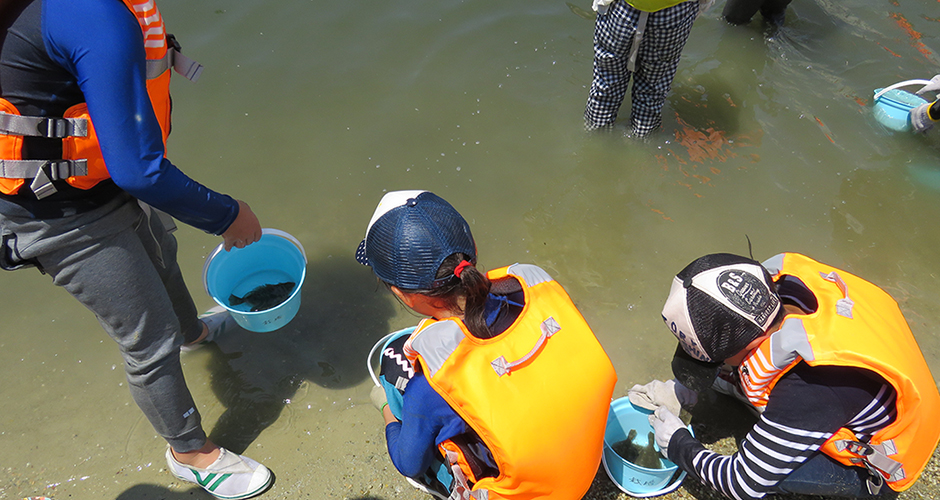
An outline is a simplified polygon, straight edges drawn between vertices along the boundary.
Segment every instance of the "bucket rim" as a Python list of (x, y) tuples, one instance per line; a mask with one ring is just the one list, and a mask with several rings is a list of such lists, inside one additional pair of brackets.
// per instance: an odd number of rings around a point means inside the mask
[(625, 486), (621, 485), (613, 476), (607, 464), (606, 454), (602, 454), (602, 464), (608, 476), (618, 489), (630, 496), (637, 498), (648, 498), (663, 495), (671, 492), (677, 489), (681, 485), (687, 474), (683, 469), (680, 473), (673, 482), (665, 486), (661, 489), (653, 492), (644, 493), (640, 493), (628, 490)]
[[(667, 470), (672, 470), (672, 474), (675, 475), (677, 470), (680, 472), (672, 482), (661, 489), (653, 492), (645, 493), (639, 493), (628, 489), (619, 482), (611, 472), (607, 462), (607, 455), (606, 450), (610, 448), (610, 452), (616, 454), (607, 441), (606, 432), (606, 426), (603, 444), (604, 451), (602, 454), (602, 464), (609, 478), (615, 485), (618, 489), (631, 496), (637, 498), (646, 498), (658, 496), (674, 491), (680, 486), (687, 474), (678, 464), (674, 464), (675, 470), (671, 467), (667, 469), (648, 469), (629, 462), (620, 457), (622, 461), (629, 464), (641, 472), (651, 471), (651, 472)], [(615, 413), (620, 409), (628, 407), (634, 411), (641, 414), (651, 414), (652, 411), (635, 405), (630, 401), (628, 395), (614, 400), (610, 404), (610, 411)], [(685, 427), (694, 437), (694, 431), (691, 425)]]
[[(273, 308), (262, 311), (237, 311), (239, 315), (249, 316), (267, 314), (289, 303), (299, 293), (305, 280), (306, 271), (307, 257), (304, 247), (298, 239), (292, 235), (284, 231), (273, 228), (262, 228), (262, 236), (267, 235), (277, 236), (287, 240), (297, 247), (300, 251), (303, 258), (304, 265), (301, 271), (299, 282), (287, 299)], [(232, 310), (228, 305), (223, 303), (210, 292), (208, 282), (208, 273), (210, 264), (219, 253), (224, 251), (224, 243), (220, 243), (206, 258), (203, 267), (202, 278), (204, 289), (209, 296), (219, 305), (230, 311)]]

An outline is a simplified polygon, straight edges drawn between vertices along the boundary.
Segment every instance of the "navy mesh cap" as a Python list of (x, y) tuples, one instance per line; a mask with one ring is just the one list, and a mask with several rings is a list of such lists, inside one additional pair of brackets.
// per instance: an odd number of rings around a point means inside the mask
[(356, 256), (357, 261), (372, 268), (376, 275), (384, 281), (404, 290), (429, 290), (440, 284), (435, 275), (444, 260), (455, 253), (462, 253), (472, 258), (471, 262), (476, 263), (476, 248), (469, 226), (462, 216), (445, 200), (428, 191), (394, 191), (386, 194), (379, 203), (367, 229), (366, 235), (357, 249)]

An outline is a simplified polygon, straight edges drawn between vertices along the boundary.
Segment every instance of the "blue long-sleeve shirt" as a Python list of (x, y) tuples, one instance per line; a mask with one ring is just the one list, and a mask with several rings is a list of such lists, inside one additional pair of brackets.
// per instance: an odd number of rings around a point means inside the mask
[(467, 424), (429, 384), (423, 374), (419, 372), (409, 382), (403, 396), (403, 407), (408, 410), (402, 421), (389, 423), (385, 429), (387, 444), (390, 457), (397, 470), (402, 474), (409, 477), (418, 477), (427, 470), (436, 454), (438, 444), (471, 430)]
[[(211, 190), (187, 176), (165, 157), (161, 131), (146, 91), (146, 64), (141, 29), (135, 17), (121, 2), (112, 0), (36, 0), (23, 13), (27, 13), (41, 3), (41, 42), (33, 40), (35, 52), (20, 57), (42, 59), (46, 57), (73, 77), (88, 107), (111, 178), (118, 187), (135, 197), (172, 215), (180, 221), (214, 234), (222, 234), (238, 215), (238, 204), (233, 198)], [(21, 100), (40, 114), (54, 116), (58, 104), (52, 94), (44, 103), (41, 95), (27, 93)], [(44, 201), (17, 199), (16, 204), (27, 209), (42, 211)], [(44, 68), (40, 63), (28, 78), (42, 80)], [(17, 96), (4, 96), (15, 102)], [(17, 42), (30, 44), (29, 38)]]

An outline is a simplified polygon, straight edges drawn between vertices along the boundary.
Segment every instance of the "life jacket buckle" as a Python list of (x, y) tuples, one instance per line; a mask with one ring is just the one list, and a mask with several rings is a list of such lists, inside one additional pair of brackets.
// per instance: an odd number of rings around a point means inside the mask
[(37, 131), (41, 137), (52, 138), (62, 138), (74, 135), (73, 129), (74, 129), (70, 121), (64, 118), (53, 117), (49, 117), (38, 122), (37, 127)]
[(38, 200), (44, 198), (57, 192), (57, 190), (51, 182), (66, 179), (73, 176), (83, 176), (87, 175), (87, 160), (62, 160), (48, 160), (38, 169), (34, 178), (30, 185), (30, 188)]
[(176, 37), (172, 34), (167, 33), (166, 38), (167, 44), (170, 48), (174, 49), (178, 52), (182, 51), (181, 50), (181, 46)]

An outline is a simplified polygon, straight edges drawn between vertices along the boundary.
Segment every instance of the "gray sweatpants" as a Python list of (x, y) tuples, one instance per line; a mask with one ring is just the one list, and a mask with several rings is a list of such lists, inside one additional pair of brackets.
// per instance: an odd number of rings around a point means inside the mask
[(180, 345), (199, 336), (201, 328), (194, 302), (184, 282), (176, 260), (176, 238), (167, 232), (157, 216), (147, 217), (134, 198), (124, 195), (99, 208), (68, 217), (41, 220), (8, 216), (0, 213), (0, 230), (3, 234), (4, 248), (0, 248), (0, 259), (6, 256), (6, 267), (24, 260), (32, 261), (52, 277), (54, 284), (61, 286), (95, 314), (106, 331), (119, 345), (131, 394), (156, 431), (178, 452), (195, 451), (206, 443), (206, 435), (201, 426), (201, 419), (185, 382), (180, 362)]

